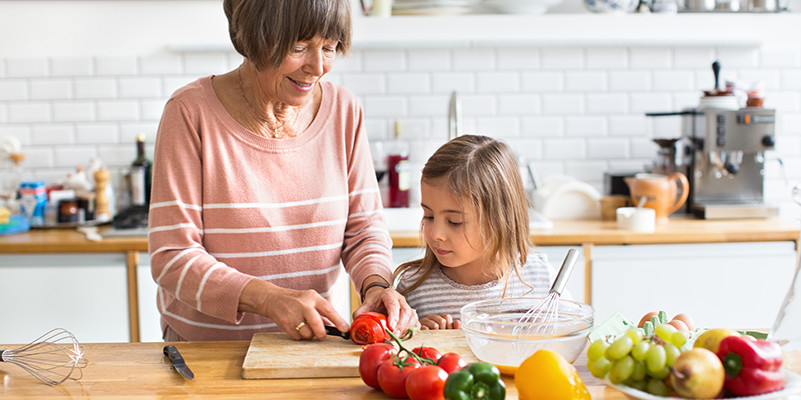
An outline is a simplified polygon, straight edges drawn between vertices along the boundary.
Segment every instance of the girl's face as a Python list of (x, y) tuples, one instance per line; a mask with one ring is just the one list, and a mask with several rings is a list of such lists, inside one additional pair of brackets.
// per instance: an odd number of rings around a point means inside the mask
[(486, 264), (481, 241), (481, 233), (474, 205), (465, 203), (466, 209), (461, 208), (453, 193), (444, 185), (433, 184), (421, 182), (421, 203), (424, 213), (422, 226), (425, 240), (427, 244), (442, 265), (447, 267), (443, 272), (450, 278), (459, 283), (470, 285), (486, 283), (492, 280), (483, 270)]
[(338, 44), (336, 40), (327, 39), (316, 36), (310, 40), (297, 42), (282, 63), (277, 69), (265, 69), (260, 73), (261, 85), (267, 97), (276, 99), (291, 106), (300, 106), (309, 101), (317, 82), (332, 69), (337, 55), (336, 49)]

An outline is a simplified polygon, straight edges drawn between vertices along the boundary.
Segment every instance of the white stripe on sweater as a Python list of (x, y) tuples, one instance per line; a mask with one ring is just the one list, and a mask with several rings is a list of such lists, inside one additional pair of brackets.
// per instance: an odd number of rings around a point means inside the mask
[(196, 296), (197, 309), (202, 312), (202, 308), (201, 295), (205, 287), (206, 282), (213, 271), (217, 269), (222, 267), (224, 264), (218, 262), (213, 265), (206, 272), (203, 276), (200, 283), (197, 291)]
[(304, 224), (269, 227), (245, 228), (213, 228), (203, 230), (207, 234), (223, 234), (234, 233), (238, 234), (245, 233), (253, 233), (276, 232), (312, 228), (343, 224), (347, 222), (347, 219), (338, 219), (336, 220), (326, 221)]
[(341, 242), (331, 244), (305, 247), (270, 251), (256, 252), (226, 253), (211, 253), (211, 255), (217, 258), (240, 258), (263, 257), (282, 255), (314, 251), (328, 250), (341, 247), (342, 243)]

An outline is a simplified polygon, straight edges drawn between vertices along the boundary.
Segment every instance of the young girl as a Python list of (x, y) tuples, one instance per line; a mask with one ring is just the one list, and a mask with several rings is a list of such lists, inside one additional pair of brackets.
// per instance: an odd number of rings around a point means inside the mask
[(486, 136), (462, 135), (441, 146), (423, 167), (421, 182), (421, 203), (424, 213), (422, 231), (426, 245), (424, 258), (399, 265), (394, 276), (398, 289), (421, 317), (421, 329), (460, 329), (460, 308), (469, 302), (493, 298), (525, 296), (545, 297), (556, 274), (543, 253), (529, 251), (530, 246), (528, 204), (514, 152), (505, 144)]

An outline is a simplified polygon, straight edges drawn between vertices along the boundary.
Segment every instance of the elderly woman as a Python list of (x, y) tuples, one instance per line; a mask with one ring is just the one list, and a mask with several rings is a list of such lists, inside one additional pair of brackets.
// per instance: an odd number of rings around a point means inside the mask
[(158, 306), (165, 340), (249, 340), (254, 332), (283, 331), (295, 339), (325, 339), (324, 323), (347, 331), (349, 323), (335, 311), (328, 298), (343, 265), (364, 300), (353, 316), (369, 311), (386, 312), (390, 326), (398, 332), (418, 324), (417, 315), (391, 286), (391, 243), (381, 212), (381, 203), (363, 123), (363, 113), (353, 93), (321, 78), (332, 68), (337, 55), (348, 52), (351, 34), (350, 6), (348, 0), (224, 0), (233, 47), (245, 58), (236, 70), (199, 79), (176, 91), (165, 106), (156, 141), (149, 233), (152, 274), (158, 285)]

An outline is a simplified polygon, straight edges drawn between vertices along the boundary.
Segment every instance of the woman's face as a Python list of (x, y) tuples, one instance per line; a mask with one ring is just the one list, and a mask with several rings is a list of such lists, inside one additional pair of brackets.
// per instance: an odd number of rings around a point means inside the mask
[(427, 244), (442, 265), (449, 268), (444, 273), (459, 283), (467, 284), (484, 283), (486, 276), (483, 270), (485, 262), (481, 241), (481, 233), (474, 207), (471, 203), (464, 203), (467, 207), (463, 209), (451, 191), (442, 184), (421, 182), (421, 203), (423, 210), (423, 234)]
[(297, 42), (282, 63), (277, 69), (265, 69), (259, 73), (262, 87), (267, 97), (275, 99), (292, 106), (300, 106), (306, 103), (311, 97), (316, 84), (333, 66), (337, 54), (336, 50), (338, 41), (316, 36), (310, 40)]

